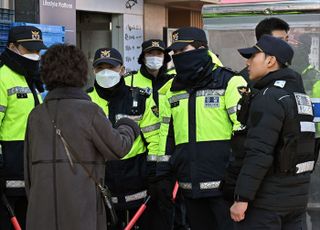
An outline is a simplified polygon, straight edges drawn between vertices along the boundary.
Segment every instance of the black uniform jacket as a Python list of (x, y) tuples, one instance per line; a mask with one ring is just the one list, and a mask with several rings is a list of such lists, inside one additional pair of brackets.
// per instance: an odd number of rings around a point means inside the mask
[[(279, 172), (279, 162), (285, 163), (291, 159), (296, 151), (301, 153), (300, 157), (309, 156), (313, 155), (314, 141), (314, 132), (300, 132), (300, 127), (301, 121), (306, 121), (312, 124), (313, 116), (311, 115), (307, 116), (303, 115), (298, 111), (296, 101), (292, 93), (297, 93), (304, 94), (303, 86), (298, 81), (297, 73), (290, 69), (285, 68), (270, 73), (255, 83), (254, 88), (259, 91), (252, 101), (249, 112), (249, 117), (247, 126), (248, 130), (247, 137), (245, 143), (245, 156), (242, 168), (237, 180), (235, 191), (236, 197), (246, 200), (253, 201), (254, 206), (266, 209), (283, 211), (302, 208), (305, 208), (308, 200), (308, 192), (310, 177), (310, 172), (300, 173), (291, 172), (285, 173)], [(286, 149), (286, 145), (299, 136), (304, 135), (304, 144), (299, 144), (286, 159), (281, 159), (281, 152)]]

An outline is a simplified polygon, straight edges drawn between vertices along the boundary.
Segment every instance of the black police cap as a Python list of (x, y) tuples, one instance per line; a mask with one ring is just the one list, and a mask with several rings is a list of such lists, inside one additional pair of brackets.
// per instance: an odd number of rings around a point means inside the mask
[(208, 43), (204, 30), (198, 28), (192, 27), (183, 27), (173, 32), (172, 37), (172, 44), (166, 49), (171, 50), (178, 50), (182, 49), (187, 46), (187, 45), (196, 41), (202, 42), (206, 44)]
[(12, 27), (9, 31), (8, 43), (18, 43), (28, 50), (31, 51), (35, 50), (38, 51), (42, 49), (47, 49), (43, 42), (41, 30), (36, 27), (32, 26), (15, 26), (17, 27)]
[(123, 60), (121, 55), (119, 51), (113, 48), (99, 48), (95, 53), (93, 64), (94, 67), (101, 63), (107, 63), (115, 67), (119, 65), (123, 65)]
[(149, 39), (151, 40), (144, 41), (142, 44), (142, 50), (143, 52), (147, 52), (151, 50), (160, 50), (164, 51), (166, 47), (165, 46), (164, 42), (162, 40), (156, 39)]
[(138, 63), (141, 64), (143, 64), (143, 58), (145, 53), (152, 50), (159, 50), (164, 52), (165, 58), (164, 63), (167, 63), (171, 61), (171, 59), (170, 55), (166, 52), (166, 48), (165, 44), (162, 40), (158, 39), (149, 39), (151, 40), (144, 41), (142, 44), (142, 51), (138, 59)]
[(263, 52), (269, 55), (274, 56), (276, 57), (277, 61), (287, 66), (290, 65), (294, 54), (294, 52), (292, 48), (287, 42), (283, 40), (270, 35), (263, 35), (259, 40), (255, 46), (248, 48), (238, 49), (238, 51), (243, 57), (248, 59), (254, 54), (259, 52)]

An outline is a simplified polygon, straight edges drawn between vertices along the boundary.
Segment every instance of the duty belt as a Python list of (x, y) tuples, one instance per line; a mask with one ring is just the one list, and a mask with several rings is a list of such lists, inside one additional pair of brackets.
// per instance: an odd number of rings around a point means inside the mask
[[(147, 190), (143, 190), (143, 191), (136, 193), (124, 196), (125, 203), (126, 202), (136, 201), (142, 199), (143, 199), (147, 197)], [(111, 198), (113, 203), (116, 204), (119, 202), (120, 198), (121, 197), (113, 197)]]

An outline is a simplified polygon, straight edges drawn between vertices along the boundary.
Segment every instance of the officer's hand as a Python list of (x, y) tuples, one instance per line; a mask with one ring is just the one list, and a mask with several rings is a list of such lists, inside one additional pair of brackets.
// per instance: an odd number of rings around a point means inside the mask
[(234, 202), (230, 209), (231, 218), (236, 222), (238, 222), (242, 221), (245, 217), (245, 213), (247, 209), (248, 205), (248, 202)]

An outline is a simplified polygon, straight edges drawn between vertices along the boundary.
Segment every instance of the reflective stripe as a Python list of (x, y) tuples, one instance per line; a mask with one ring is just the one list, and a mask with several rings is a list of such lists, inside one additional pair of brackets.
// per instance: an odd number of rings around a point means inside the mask
[(169, 99), (169, 103), (171, 103), (169, 104), (174, 103), (183, 99), (185, 99), (189, 98), (189, 94), (188, 93), (184, 93), (184, 94), (175, 95), (170, 98)]
[(197, 91), (196, 95), (197, 97), (204, 96), (223, 96), (225, 94), (225, 90), (220, 89), (220, 90), (207, 89), (205, 90), (201, 90)]
[[(201, 190), (211, 189), (215, 189), (219, 188), (219, 186), (221, 182), (222, 181), (210, 181), (208, 182), (201, 182), (200, 181), (199, 186)], [(190, 190), (192, 189), (192, 183), (184, 182), (179, 182), (179, 186), (181, 189)]]
[(0, 104), (0, 112), (5, 112), (5, 111), (7, 107), (5, 106), (1, 106)]
[(21, 180), (7, 180), (6, 183), (6, 188), (24, 188), (25, 186), (25, 182)]
[(314, 103), (320, 103), (320, 98), (311, 98), (311, 102)]
[(170, 123), (170, 119), (172, 118), (168, 117), (163, 117), (162, 119), (162, 123), (169, 124)]
[(158, 156), (157, 159), (158, 162), (169, 162), (169, 161), (171, 157), (170, 155), (166, 155), (162, 156)]
[(201, 182), (200, 184), (200, 188), (201, 190), (210, 189), (215, 189), (219, 187), (220, 183), (220, 181), (212, 181), (208, 182)]
[(296, 165), (297, 170), (296, 174), (304, 173), (305, 172), (312, 171), (314, 167), (315, 161), (309, 161), (301, 163), (300, 163)]
[(192, 184), (191, 183), (179, 182), (178, 181), (179, 186), (181, 189), (190, 190), (192, 189)]
[(229, 115), (233, 114), (237, 112), (237, 106), (233, 106), (235, 107), (231, 107), (227, 109), (227, 111)]
[(147, 157), (147, 161), (157, 161), (158, 157), (155, 155), (148, 155)]
[[(143, 190), (143, 191), (129, 195), (128, 195), (124, 197), (126, 202), (134, 201), (142, 199), (146, 197), (147, 195), (147, 190)], [(117, 197), (111, 197), (112, 202), (116, 204), (117, 203), (119, 202), (119, 198)]]
[(31, 91), (29, 87), (14, 87), (7, 90), (7, 92), (8, 96), (15, 95), (13, 94), (20, 93), (31, 93)]
[(125, 196), (125, 201), (127, 202), (139, 200), (145, 198), (147, 195), (147, 190), (143, 190), (145, 191), (140, 192), (130, 195)]
[(300, 122), (300, 128), (301, 132), (314, 132), (316, 131), (315, 127), (315, 123), (313, 122)]
[(145, 133), (151, 132), (160, 128), (160, 123), (156, 123), (156, 124), (144, 127), (141, 128), (141, 130), (144, 134)]
[(130, 116), (132, 115), (122, 114), (118, 114), (115, 116), (115, 120), (117, 121), (121, 119), (122, 118), (129, 118), (135, 121), (137, 121), (141, 120), (142, 116), (143, 115)]

